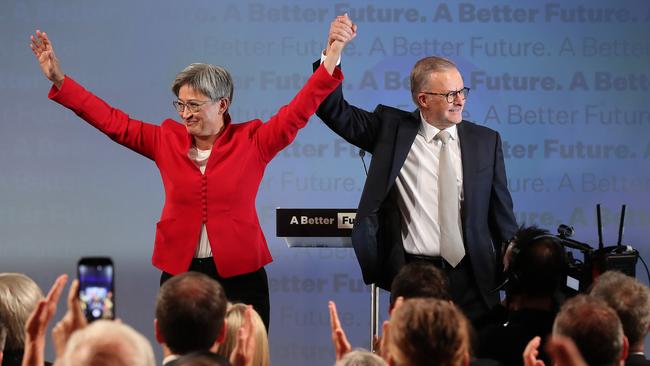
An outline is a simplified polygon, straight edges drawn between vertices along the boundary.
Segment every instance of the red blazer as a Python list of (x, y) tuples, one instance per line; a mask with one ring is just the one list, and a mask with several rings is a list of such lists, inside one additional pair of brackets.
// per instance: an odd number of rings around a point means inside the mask
[(289, 104), (283, 107), (264, 124), (260, 119), (233, 125), (228, 118), (222, 133), (215, 142), (204, 175), (187, 155), (193, 140), (183, 125), (167, 118), (160, 126), (132, 119), (122, 111), (113, 108), (67, 76), (60, 90), (53, 86), (48, 97), (70, 109), (113, 140), (154, 161), (159, 169), (163, 181), (166, 197), (160, 220), (156, 226), (156, 235), (152, 261), (154, 266), (168, 273), (177, 274), (188, 270), (198, 242), (202, 224), (205, 224), (216, 266), (221, 277), (229, 277), (255, 271), (272, 261), (257, 215), (255, 205), (256, 195), (267, 164), (276, 154), (293, 141), (299, 129), (304, 127), (319, 105), (340, 83), (343, 78), (338, 67), (332, 76), (321, 66)]

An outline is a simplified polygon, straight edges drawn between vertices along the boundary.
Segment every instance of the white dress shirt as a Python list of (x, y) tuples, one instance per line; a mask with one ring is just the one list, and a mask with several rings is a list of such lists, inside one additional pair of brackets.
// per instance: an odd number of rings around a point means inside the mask
[[(440, 256), (440, 231), (438, 207), (438, 176), (439, 156), (442, 144), (440, 140), (434, 138), (440, 130), (425, 121), (421, 114), (421, 120), (420, 127), (406, 159), (395, 182), (398, 194), (398, 205), (401, 217), (401, 232), (404, 249), (409, 254), (436, 256)], [(463, 197), (463, 180), (460, 144), (456, 124), (444, 130), (450, 134), (450, 151), (459, 189), (459, 228), (462, 238), (462, 227), (460, 211), (462, 206)]]

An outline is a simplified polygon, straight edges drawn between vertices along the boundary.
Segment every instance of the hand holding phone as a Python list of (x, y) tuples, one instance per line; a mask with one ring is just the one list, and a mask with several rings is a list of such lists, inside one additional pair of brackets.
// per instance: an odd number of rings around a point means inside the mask
[(88, 321), (90, 322), (100, 319), (115, 319), (115, 313), (114, 274), (114, 268), (112, 260), (107, 257), (84, 257), (78, 261), (79, 297), (81, 302), (81, 308)]

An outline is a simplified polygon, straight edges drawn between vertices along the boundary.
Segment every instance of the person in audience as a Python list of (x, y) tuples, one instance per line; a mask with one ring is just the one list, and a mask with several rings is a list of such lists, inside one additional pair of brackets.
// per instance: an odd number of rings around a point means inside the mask
[(460, 310), (452, 302), (436, 299), (408, 299), (394, 309), (390, 320), (385, 328), (385, 341), (382, 347), (384, 357), (390, 365), (417, 366), (422, 365), (429, 365), (452, 366), (469, 365), (470, 355), (470, 333), (469, 322)]
[(335, 366), (387, 366), (387, 363), (380, 357), (374, 353), (364, 349), (356, 349), (351, 351), (344, 355), (341, 359), (336, 362)]
[[(113, 325), (104, 325), (98, 330), (86, 330), (96, 325), (88, 326), (77, 296), (79, 283), (76, 279), (70, 287), (68, 295), (68, 310), (62, 320), (57, 323), (52, 332), (53, 341), (58, 365), (147, 365), (155, 363), (150, 344), (139, 342), (144, 339), (131, 329), (117, 328)], [(22, 366), (39, 366), (43, 364), (45, 345), (45, 334), (49, 323), (56, 312), (57, 304), (68, 275), (61, 275), (57, 279), (46, 297), (40, 300), (25, 324), (25, 350)], [(190, 285), (182, 284), (177, 286), (187, 290), (175, 292), (167, 289), (166, 295), (173, 296), (174, 292), (180, 297), (187, 295), (186, 302), (198, 306), (207, 306), (204, 300), (196, 302), (196, 298), (206, 297), (206, 293), (214, 295), (219, 299), (223, 299), (223, 308), (225, 309), (225, 298), (222, 290), (217, 283), (201, 273), (186, 273), (170, 283), (170, 289), (175, 289), (174, 284), (189, 279)], [(252, 307), (248, 305), (242, 325), (238, 332), (236, 345), (231, 358), (232, 366), (252, 366), (253, 354), (255, 347), (255, 341), (253, 335), (255, 328), (252, 321)], [(176, 314), (167, 325), (177, 325), (179, 333), (184, 334), (184, 323), (180, 316), (191, 316), (185, 320), (191, 321), (192, 315), (187, 312), (187, 307), (181, 307), (180, 310), (169, 308), (180, 302), (163, 302), (163, 314)], [(103, 358), (99, 356), (107, 352), (117, 352), (121, 355), (109, 355)], [(111, 344), (110, 339), (102, 340), (102, 338), (115, 338), (115, 342)], [(170, 353), (169, 349), (163, 344), (166, 355)], [(97, 348), (86, 348), (87, 343)], [(222, 295), (214, 292), (216, 286)], [(184, 343), (179, 347), (184, 347), (188, 345)], [(213, 323), (205, 323), (209, 327)], [(192, 281), (198, 276), (199, 280)], [(223, 314), (221, 318), (223, 324)]]
[(650, 289), (635, 279), (620, 272), (614, 271), (607, 271), (598, 277), (590, 293), (593, 296), (602, 299), (611, 307), (615, 310), (622, 323), (623, 331), (629, 342), (629, 355), (626, 360), (626, 366), (646, 365), (650, 365), (650, 361), (646, 357), (644, 353), (644, 340), (650, 328)]
[(628, 341), (624, 334), (621, 322), (615, 311), (601, 299), (586, 295), (578, 295), (564, 303), (556, 317), (551, 334), (569, 337), (573, 340), (588, 365), (623, 365), (628, 353)]
[(566, 277), (566, 255), (563, 247), (555, 237), (549, 235), (548, 231), (533, 226), (520, 229), (515, 237), (505, 284), (507, 302), (505, 319), (501, 319), (478, 330), (476, 353), (478, 357), (493, 359), (508, 365), (521, 365), (523, 361), (521, 355), (530, 339), (536, 336), (541, 336), (540, 359), (549, 362), (544, 346), (547, 335), (551, 333), (553, 323), (558, 307), (555, 294), (561, 289)]
[(25, 335), (24, 328), (30, 314), (37, 306), (39, 302), (43, 297), (43, 293), (36, 283), (30, 278), (24, 274), (18, 273), (0, 273), (0, 322), (4, 327), (6, 333), (6, 337), (3, 354), (2, 366), (17, 365), (21, 364), (23, 357), (25, 345)]
[(156, 339), (163, 346), (164, 365), (168, 365), (179, 356), (195, 351), (216, 351), (217, 345), (224, 340), (225, 332), (224, 320), (227, 306), (227, 300), (223, 288), (217, 281), (199, 272), (187, 272), (171, 278), (162, 285), (157, 296), (154, 325)]
[(174, 366), (231, 366), (231, 363), (227, 359), (222, 356), (218, 354), (207, 351), (196, 351), (185, 355), (176, 360)]
[(99, 320), (92, 323), (83, 329), (73, 333), (66, 345), (65, 351), (60, 360), (60, 366), (100, 366), (104, 365), (127, 366), (155, 366), (155, 361), (153, 351), (149, 342), (146, 338), (129, 326), (120, 322), (104, 320)]
[(451, 297), (448, 290), (448, 282), (445, 274), (439, 269), (431, 263), (424, 261), (415, 261), (407, 264), (403, 266), (393, 280), (391, 285), (390, 308), (392, 310), (396, 299), (401, 296), (405, 299), (414, 298), (432, 298), (451, 301)]
[[(245, 304), (237, 303), (239, 304), (233, 304), (227, 309), (225, 319), (226, 328), (224, 341), (218, 345), (216, 353), (224, 357), (229, 358), (236, 345), (238, 331), (241, 327), (244, 319), (247, 308)], [(253, 321), (256, 329), (254, 334), (256, 346), (252, 366), (269, 366), (270, 362), (270, 356), (268, 338), (267, 333), (261, 318), (254, 310), (253, 313)]]

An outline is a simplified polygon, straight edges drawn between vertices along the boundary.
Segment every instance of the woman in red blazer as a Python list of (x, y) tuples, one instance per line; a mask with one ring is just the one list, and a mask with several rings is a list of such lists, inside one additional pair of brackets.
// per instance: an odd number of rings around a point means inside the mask
[(266, 166), (275, 155), (293, 141), (299, 129), (304, 127), (319, 105), (341, 83), (342, 75), (335, 65), (344, 43), (334, 42), (329, 45), (327, 60), (289, 104), (283, 107), (264, 124), (259, 119), (237, 124), (231, 123), (228, 109), (232, 100), (233, 84), (229, 73), (221, 67), (205, 64), (191, 64), (176, 76), (172, 89), (177, 98), (173, 103), (183, 123), (168, 119), (157, 125), (141, 122), (110, 106), (64, 74), (54, 53), (52, 45), (44, 32), (36, 31), (36, 36), (31, 36), (31, 47), (45, 76), (54, 83), (48, 97), (68, 108), (116, 142), (154, 161), (161, 172), (166, 197), (160, 220), (157, 224), (152, 263), (162, 271), (161, 284), (171, 276), (190, 270), (203, 272), (218, 280), (224, 287), (229, 300), (252, 304), (263, 319), (268, 330), (269, 314), (268, 283), (264, 266), (272, 261), (255, 209), (255, 199)]

